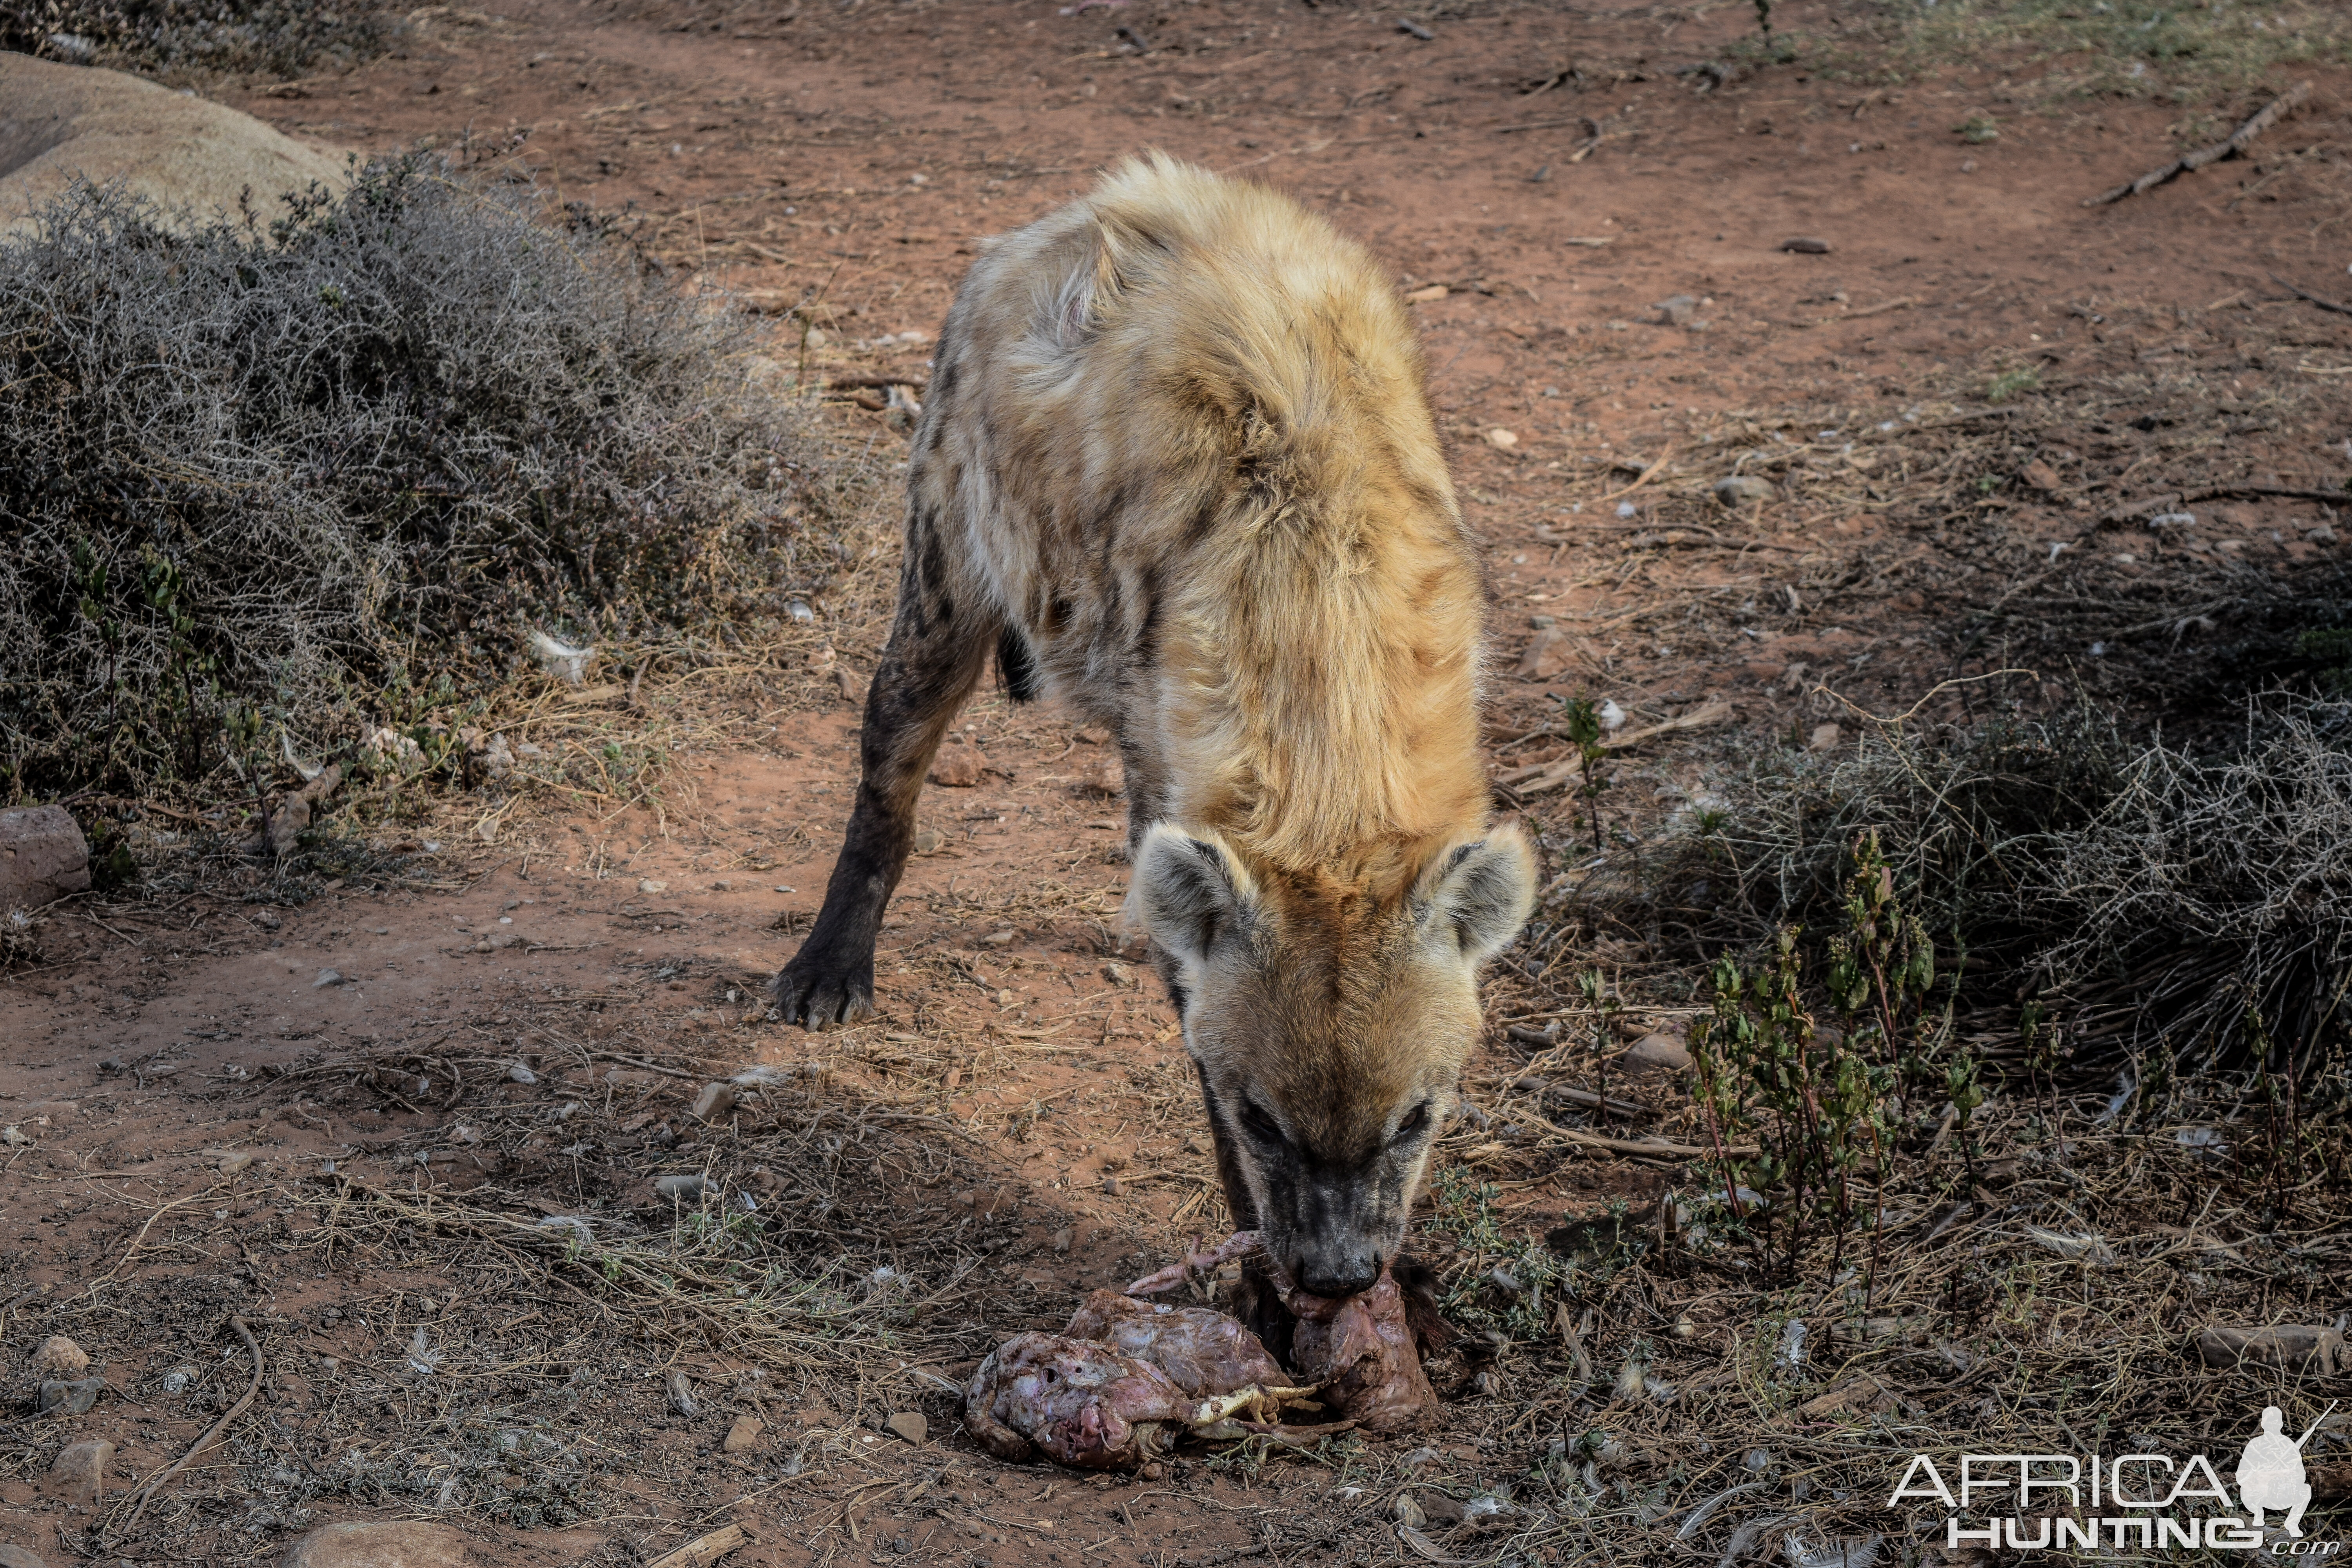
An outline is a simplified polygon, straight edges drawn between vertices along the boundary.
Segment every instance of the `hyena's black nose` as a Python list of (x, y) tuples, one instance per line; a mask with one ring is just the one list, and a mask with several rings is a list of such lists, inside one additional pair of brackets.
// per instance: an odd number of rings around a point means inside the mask
[(1368, 1254), (1318, 1257), (1311, 1254), (1302, 1260), (1298, 1275), (1299, 1284), (1308, 1294), (1328, 1299), (1349, 1298), (1371, 1288), (1379, 1279), (1380, 1260), (1376, 1255)]

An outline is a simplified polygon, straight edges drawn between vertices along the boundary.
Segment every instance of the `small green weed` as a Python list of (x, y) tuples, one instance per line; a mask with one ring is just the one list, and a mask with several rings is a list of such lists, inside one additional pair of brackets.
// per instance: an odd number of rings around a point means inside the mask
[(2042, 380), (2041, 368), (2037, 365), (2024, 365), (1997, 374), (1987, 384), (1984, 395), (1988, 403), (2000, 403), (2024, 393), (2039, 389)]

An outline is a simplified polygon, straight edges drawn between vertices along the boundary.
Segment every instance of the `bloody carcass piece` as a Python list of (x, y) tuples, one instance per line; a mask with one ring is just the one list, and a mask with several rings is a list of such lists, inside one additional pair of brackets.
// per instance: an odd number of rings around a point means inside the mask
[(1034, 1331), (1015, 1335), (985, 1358), (973, 1373), (966, 1391), (966, 1423), (975, 1436), (996, 1457), (1013, 1462), (1027, 1460), (1039, 1449), (1059, 1463), (1084, 1468), (1133, 1468), (1167, 1450), (1184, 1431), (1192, 1401), (1155, 1365), (1088, 1341)]
[(1272, 1388), (1292, 1381), (1254, 1333), (1230, 1315), (1206, 1308), (1170, 1306), (1097, 1289), (1077, 1310), (1065, 1332), (1072, 1339), (1099, 1342), (1114, 1352), (1154, 1365), (1189, 1395), (1220, 1394), (1253, 1385)]
[(1303, 1380), (1321, 1385), (1318, 1399), (1365, 1431), (1391, 1434), (1418, 1426), (1436, 1409), (1436, 1396), (1423, 1371), (1415, 1333), (1408, 1319), (1404, 1299), (1390, 1269), (1384, 1266), (1374, 1286), (1354, 1296), (1334, 1301), (1293, 1290), (1284, 1300), (1299, 1320), (1294, 1332), (1290, 1355)]
[(1277, 1369), (1274, 1387), (1255, 1384), (1196, 1396), (1188, 1394), (1157, 1366), (1091, 1341), (1034, 1331), (1013, 1336), (982, 1362), (966, 1388), (966, 1426), (993, 1455), (1019, 1462), (1041, 1451), (1060, 1463), (1084, 1468), (1127, 1468), (1143, 1467), (1188, 1433), (1212, 1438), (1236, 1438), (1255, 1434), (1281, 1439), (1280, 1407), (1312, 1391), (1286, 1386)]
[(1319, 1386), (1318, 1398), (1339, 1416), (1368, 1431), (1387, 1433), (1410, 1429), (1435, 1410), (1436, 1397), (1422, 1367), (1415, 1329), (1409, 1318), (1404, 1297), (1387, 1266), (1373, 1287), (1350, 1298), (1328, 1300), (1300, 1290), (1277, 1260), (1265, 1255), (1258, 1232), (1243, 1230), (1214, 1248), (1200, 1251), (1128, 1287), (1130, 1296), (1153, 1294), (1210, 1273), (1230, 1260), (1256, 1259), (1265, 1267), (1282, 1302), (1297, 1319), (1289, 1356), (1302, 1382)]

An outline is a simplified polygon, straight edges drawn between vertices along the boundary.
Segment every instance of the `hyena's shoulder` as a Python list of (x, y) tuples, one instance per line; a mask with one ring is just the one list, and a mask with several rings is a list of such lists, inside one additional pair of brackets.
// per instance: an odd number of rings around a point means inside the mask
[(1367, 842), (1413, 842), (1484, 818), (1486, 791), (1475, 752), (1484, 585), (1428, 409), (1423, 356), (1392, 281), (1361, 247), (1282, 194), (1155, 156), (1121, 164), (1088, 196), (1004, 237), (977, 260), (943, 331), (916, 489), (962, 521), (1007, 613), (1065, 687), (1109, 682), (1155, 736), (1170, 814), (1229, 832), (1251, 852), (1295, 865), (1347, 856)]

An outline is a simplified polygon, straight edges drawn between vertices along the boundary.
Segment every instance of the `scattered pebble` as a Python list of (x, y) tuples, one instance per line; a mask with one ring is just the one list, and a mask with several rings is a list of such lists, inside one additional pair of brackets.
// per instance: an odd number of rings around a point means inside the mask
[(677, 1415), (690, 1418), (699, 1415), (699, 1407), (694, 1396), (691, 1384), (684, 1371), (673, 1370), (667, 1376), (665, 1386), (669, 1408)]
[(731, 1086), (724, 1082), (711, 1082), (705, 1085), (692, 1105), (690, 1113), (698, 1120), (709, 1122), (724, 1121), (730, 1117), (736, 1106), (736, 1094)]
[(698, 1198), (709, 1185), (708, 1178), (701, 1173), (687, 1173), (659, 1177), (655, 1184), (655, 1190), (659, 1196), (674, 1200)]
[(979, 746), (967, 735), (960, 731), (950, 733), (933, 761), (929, 774), (929, 783), (945, 787), (968, 788), (977, 786), (989, 763)]
[(764, 1429), (765, 1424), (756, 1416), (746, 1413), (737, 1415), (721, 1444), (722, 1450), (729, 1453), (743, 1452), (752, 1447)]
[(337, 970), (331, 968), (320, 969), (312, 984), (312, 989), (331, 987), (345, 984), (345, 978)]
[(512, 1082), (526, 1085), (535, 1084), (538, 1080), (536, 1073), (526, 1064), (519, 1060), (509, 1065), (506, 1077)]
[(467, 1538), (456, 1529), (420, 1521), (330, 1523), (301, 1536), (279, 1561), (278, 1568), (465, 1568), (469, 1561)]
[(37, 1375), (46, 1378), (79, 1378), (86, 1373), (89, 1365), (89, 1357), (74, 1341), (63, 1335), (53, 1335), (45, 1340), (34, 1355), (32, 1368)]
[(893, 1413), (885, 1423), (886, 1429), (910, 1444), (920, 1445), (928, 1439), (928, 1425), (926, 1417), (919, 1412)]
[(1824, 723), (1815, 727), (1809, 735), (1808, 749), (1814, 752), (1828, 752), (1836, 748), (1842, 739), (1843, 731), (1839, 724), (1833, 721)]
[(1422, 41), (1433, 41), (1435, 35), (1430, 28), (1410, 19), (1401, 17), (1396, 24), (1396, 30), (1412, 37)]
[(114, 1443), (102, 1439), (83, 1439), (66, 1446), (51, 1464), (42, 1489), (61, 1500), (86, 1508), (102, 1500), (106, 1491), (109, 1469), (116, 1451)]
[(1827, 241), (1816, 237), (1797, 237), (1784, 240), (1778, 248), (1784, 252), (1816, 255), (1828, 254), (1832, 248)]
[(1658, 312), (1660, 325), (1686, 326), (1694, 320), (1699, 308), (1698, 298), (1685, 294), (1679, 294), (1659, 302), (1654, 307)]
[(1774, 486), (1763, 478), (1748, 475), (1733, 475), (1721, 479), (1715, 485), (1713, 492), (1718, 502), (1727, 507), (1737, 508), (1744, 505), (1769, 502), (1776, 498), (1777, 492)]
[(650, 879), (639, 879), (637, 889), (640, 893), (651, 895), (663, 893), (667, 890), (667, 884), (664, 880)]
[(980, 946), (996, 948), (1009, 945), (1014, 939), (1014, 930), (1008, 926), (1000, 929), (980, 939)]
[(103, 1376), (89, 1376), (76, 1380), (47, 1379), (39, 1383), (36, 1402), (37, 1411), (41, 1414), (62, 1416), (85, 1414), (90, 1410), (106, 1386)]
[(1433, 302), (1445, 299), (1450, 291), (1444, 284), (1432, 284), (1408, 292), (1402, 297), (1407, 303), (1416, 303)]
[(1493, 427), (1485, 432), (1485, 439), (1488, 445), (1498, 450), (1507, 451), (1514, 450), (1518, 447), (1519, 438), (1516, 433), (1505, 427)]

